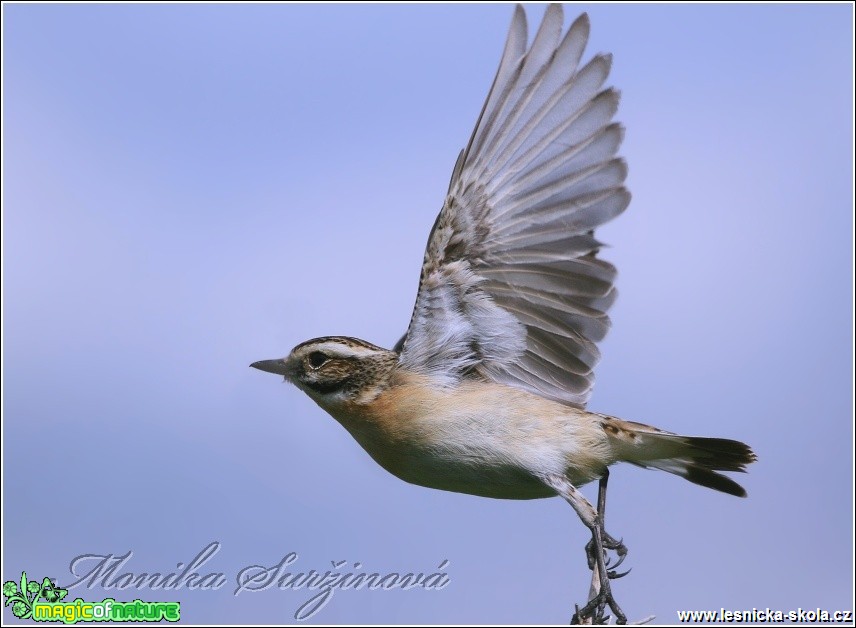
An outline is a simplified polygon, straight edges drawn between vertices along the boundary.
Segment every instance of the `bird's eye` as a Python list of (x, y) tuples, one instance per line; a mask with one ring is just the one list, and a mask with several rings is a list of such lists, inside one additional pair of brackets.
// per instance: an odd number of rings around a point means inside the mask
[(328, 355), (321, 352), (317, 351), (309, 354), (308, 358), (308, 362), (312, 369), (317, 369), (324, 365), (329, 359)]

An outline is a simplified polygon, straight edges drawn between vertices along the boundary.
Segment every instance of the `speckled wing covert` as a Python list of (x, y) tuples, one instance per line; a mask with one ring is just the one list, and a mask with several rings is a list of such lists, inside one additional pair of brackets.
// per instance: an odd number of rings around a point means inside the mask
[(517, 6), (495, 80), (469, 142), (456, 163), (445, 203), (429, 236), (416, 303), (407, 335), (398, 344), (401, 367), (437, 377), (452, 385), (463, 378), (484, 378), (527, 390), (562, 403), (583, 407), (593, 386), (593, 369), (601, 356), (596, 346), (611, 325), (606, 313), (615, 298), (613, 265), (596, 257), (600, 245), (592, 230), (623, 212), (631, 197), (623, 185), (627, 165), (615, 156), (623, 134), (621, 126), (611, 122), (620, 98), (614, 89), (602, 89), (610, 68), (611, 56), (599, 55), (580, 68), (579, 64), (589, 33), (588, 17), (581, 14), (562, 38), (563, 16), (561, 5), (550, 5), (528, 52), (526, 14)]

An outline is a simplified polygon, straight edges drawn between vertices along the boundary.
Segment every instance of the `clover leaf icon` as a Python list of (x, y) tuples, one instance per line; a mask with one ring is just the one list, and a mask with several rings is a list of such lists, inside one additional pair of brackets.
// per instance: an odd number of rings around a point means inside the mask
[(41, 587), (41, 594), (47, 602), (57, 602), (62, 600), (68, 593), (67, 589), (60, 588), (54, 585), (54, 584), (47, 576), (43, 581)]
[(26, 572), (22, 572), (20, 586), (12, 581), (3, 582), (3, 594), (6, 599), (5, 606), (11, 605), (13, 614), (20, 619), (25, 619), (31, 616), (34, 604), (42, 598), (49, 602), (55, 603), (60, 601), (66, 597), (68, 590), (56, 586), (50, 578), (44, 578), (41, 583), (37, 581), (28, 581)]

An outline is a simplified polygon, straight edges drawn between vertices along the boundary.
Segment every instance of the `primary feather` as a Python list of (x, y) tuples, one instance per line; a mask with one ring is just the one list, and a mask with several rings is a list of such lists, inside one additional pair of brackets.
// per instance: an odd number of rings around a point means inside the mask
[(628, 206), (630, 195), (623, 186), (627, 166), (615, 156), (622, 138), (622, 128), (611, 120), (618, 105), (618, 92), (603, 88), (612, 59), (602, 54), (579, 66), (590, 28), (586, 14), (581, 15), (562, 37), (562, 6), (550, 5), (528, 51), (526, 18), (522, 7), (516, 8), (497, 74), (469, 142), (456, 163), (444, 205), (429, 236), (416, 303), (407, 334), (398, 345), (400, 366), (454, 384), (466, 378), (478, 377), (520, 388), (568, 405), (584, 407), (593, 385), (593, 370), (600, 357), (596, 344), (609, 330), (608, 310), (615, 298), (615, 267), (595, 257), (601, 245), (593, 235), (594, 229), (621, 213)]

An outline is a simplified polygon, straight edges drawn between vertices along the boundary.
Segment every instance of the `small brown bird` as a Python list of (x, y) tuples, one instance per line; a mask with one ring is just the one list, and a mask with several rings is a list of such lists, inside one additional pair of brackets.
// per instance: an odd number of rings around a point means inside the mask
[[(611, 325), (606, 313), (616, 297), (614, 267), (597, 256), (601, 243), (592, 235), (595, 228), (625, 211), (631, 196), (623, 186), (627, 166), (616, 154), (624, 132), (612, 119), (620, 99), (614, 88), (603, 89), (612, 58), (602, 54), (579, 66), (589, 31), (588, 17), (581, 14), (562, 37), (562, 6), (551, 4), (528, 51), (525, 12), (517, 6), (498, 71), (471, 138), (454, 167), (446, 199), (429, 237), (415, 306), (407, 333), (391, 351), (351, 337), (322, 337), (298, 344), (286, 358), (256, 362), (250, 366), (284, 376), (342, 424), (377, 463), (400, 479), (422, 486), (494, 498), (529, 499), (560, 495), (570, 503), (593, 535), (586, 550), (600, 590), (576, 616), (576, 620), (601, 620), (608, 604), (621, 624), (626, 618), (613, 598), (609, 582), (627, 549), (603, 530), (603, 518), (576, 488), (600, 477), (599, 510), (603, 510), (609, 465), (622, 461), (679, 475), (694, 483), (738, 496), (746, 496), (741, 486), (718, 471), (741, 471), (756, 458), (748, 445), (732, 440), (683, 436), (584, 409), (593, 385), (593, 370), (600, 356), (596, 346)], [(619, 560), (610, 566), (603, 551), (616, 550)]]

